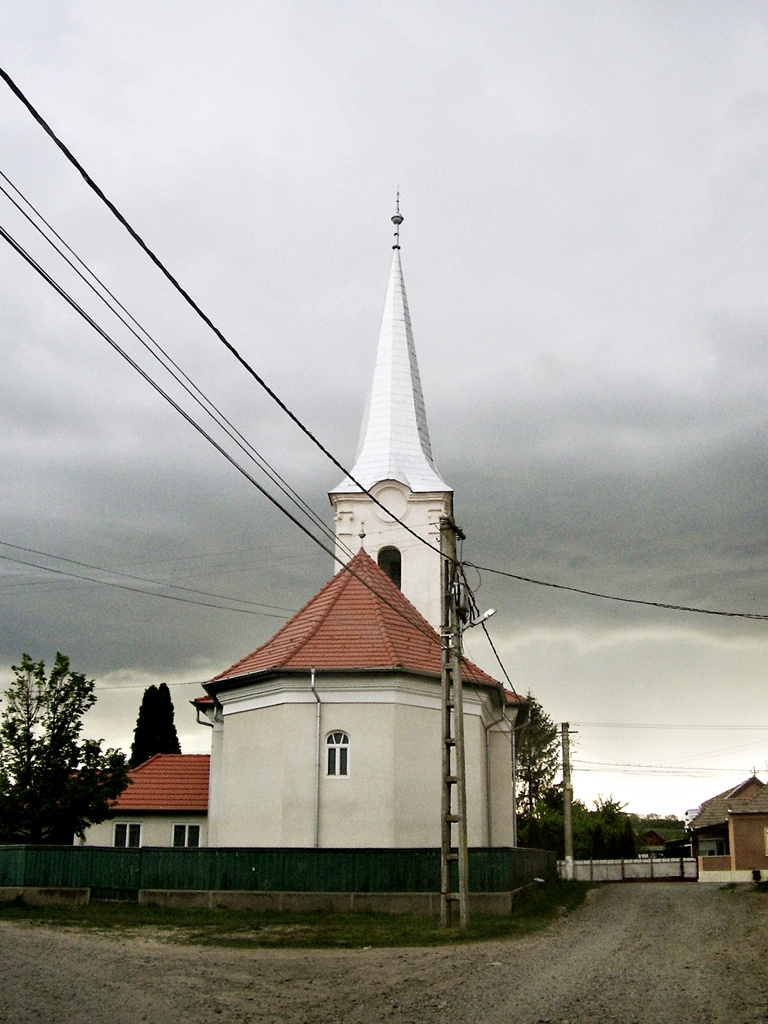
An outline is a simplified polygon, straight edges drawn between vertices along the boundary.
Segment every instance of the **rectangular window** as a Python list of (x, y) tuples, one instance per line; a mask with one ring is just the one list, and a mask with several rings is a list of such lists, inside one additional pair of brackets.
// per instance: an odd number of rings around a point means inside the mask
[(698, 852), (700, 857), (717, 856), (727, 856), (726, 842), (724, 838), (701, 838), (699, 842)]
[(328, 759), (327, 772), (328, 776), (332, 776), (336, 775), (336, 747), (328, 747)]
[(173, 846), (177, 848), (196, 848), (200, 846), (200, 826), (195, 824), (183, 825), (176, 824), (173, 828)]
[(119, 848), (139, 848), (141, 845), (141, 823), (116, 823), (114, 827), (114, 847)]
[(764, 830), (765, 852), (767, 858), (768, 856), (768, 828), (765, 828)]

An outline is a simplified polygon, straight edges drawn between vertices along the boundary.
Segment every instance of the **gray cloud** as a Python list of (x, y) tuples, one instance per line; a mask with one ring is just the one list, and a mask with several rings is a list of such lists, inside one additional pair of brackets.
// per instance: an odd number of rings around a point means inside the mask
[[(394, 192), (402, 188), (404, 265), (436, 461), (455, 491), (470, 561), (538, 578), (642, 599), (768, 613), (765, 428), (768, 303), (766, 296), (768, 15), (750, 2), (615, 6), (550, 2), (424, 7), (346, 3), (103, 5), (88, 1), (31, 5), (9, 0), (0, 9), (6, 68), (126, 215), (248, 360), (342, 461), (352, 461), (386, 282)], [(0, 247), (0, 540), (103, 566), (290, 609), (303, 604), (327, 578), (331, 560), (278, 515), (4, 245)], [(753, 723), (763, 702), (766, 631), (762, 623), (681, 615), (569, 595), (483, 574), (478, 599), (500, 608), (492, 631), (517, 686), (537, 692), (557, 721), (742, 725)], [(166, 677), (174, 685), (186, 749), (205, 747), (183, 704), (195, 689), (181, 684), (221, 669), (266, 638), (281, 621), (140, 596), (2, 561), (0, 565), (0, 666), (63, 648), (77, 666), (97, 676), (102, 694), (93, 721), (101, 734), (128, 743), (143, 685)], [(327, 491), (339, 478), (173, 293), (6, 89), (0, 96), (5, 151), (2, 166), (147, 328), (328, 523)], [(667, 732), (583, 729), (581, 759), (741, 769), (768, 756), (749, 733)], [(577, 770), (577, 784), (585, 798), (610, 791), (641, 809), (679, 810), (725, 787), (724, 779)], [(156, 367), (132, 338), (45, 249), (1, 196), (0, 218), (149, 371)], [(492, 654), (472, 635), (473, 656), (497, 672)]]

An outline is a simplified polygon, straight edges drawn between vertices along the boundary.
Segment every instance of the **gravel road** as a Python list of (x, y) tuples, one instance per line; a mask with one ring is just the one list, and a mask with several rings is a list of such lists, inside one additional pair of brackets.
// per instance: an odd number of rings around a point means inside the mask
[(131, 1024), (135, 1023), (230, 1024), (437, 1024), (606, 1024), (751, 1024), (768, 1021), (768, 895), (745, 887), (730, 889), (698, 884), (648, 883), (608, 885), (593, 891), (583, 908), (530, 938), (434, 949), (334, 951), (234, 951), (191, 948), (144, 937), (118, 937), (20, 924), (0, 924), (0, 1020), (5, 1024)]

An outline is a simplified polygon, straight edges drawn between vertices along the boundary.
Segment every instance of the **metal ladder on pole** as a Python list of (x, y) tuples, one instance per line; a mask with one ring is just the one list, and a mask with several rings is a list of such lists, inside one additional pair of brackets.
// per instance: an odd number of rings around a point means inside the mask
[(456, 556), (456, 536), (464, 536), (451, 518), (440, 522), (442, 606), (441, 629), (441, 704), (442, 758), (441, 821), (441, 889), (440, 922), (442, 929), (451, 926), (453, 906), (458, 903), (460, 928), (465, 929), (468, 924), (468, 855), (463, 704), (461, 666), (461, 633), (457, 603), (458, 567)]

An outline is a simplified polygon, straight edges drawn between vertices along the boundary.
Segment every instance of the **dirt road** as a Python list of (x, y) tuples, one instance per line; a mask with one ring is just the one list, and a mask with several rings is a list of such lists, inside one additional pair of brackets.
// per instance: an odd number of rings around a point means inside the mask
[(228, 1024), (437, 1024), (606, 1024), (753, 1024), (768, 1021), (768, 894), (691, 884), (658, 883), (605, 886), (591, 894), (585, 907), (529, 939), (432, 950), (369, 950), (334, 952), (201, 950), (147, 939), (121, 938), (21, 925), (0, 925), (0, 1020), (5, 1024), (138, 1024), (209, 1024), (224, 1021)]

